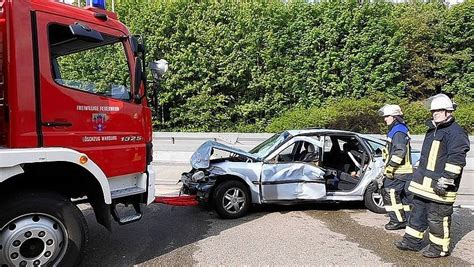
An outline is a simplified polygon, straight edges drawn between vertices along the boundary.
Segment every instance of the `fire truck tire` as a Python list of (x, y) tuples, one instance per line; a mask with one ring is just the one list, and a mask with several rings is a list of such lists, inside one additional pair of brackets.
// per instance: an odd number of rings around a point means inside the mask
[(73, 266), (78, 265), (83, 256), (88, 239), (88, 231), (87, 224), (81, 211), (69, 200), (58, 193), (50, 192), (24, 192), (10, 197), (0, 203), (0, 230), (0, 255), (0, 266), (29, 266), (60, 265)]
[(233, 180), (229, 180), (219, 184), (215, 191), (214, 200), (215, 208), (220, 217), (226, 219), (232, 219), (239, 218), (245, 215), (249, 209), (251, 200), (249, 191), (247, 187), (241, 182)]

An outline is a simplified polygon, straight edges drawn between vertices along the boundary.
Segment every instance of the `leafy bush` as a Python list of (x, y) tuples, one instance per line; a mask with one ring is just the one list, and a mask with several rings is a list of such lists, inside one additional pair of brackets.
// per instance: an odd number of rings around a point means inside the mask
[(420, 101), (414, 102), (409, 102), (405, 100), (400, 103), (400, 105), (404, 114), (404, 118), (406, 122), (409, 127), (411, 134), (423, 134), (427, 131), (428, 127), (425, 122), (431, 118), (431, 114), (425, 106), (424, 102)]
[[(429, 117), (419, 101), (440, 92), (474, 98), (473, 52), (474, 42), (474, 1), (468, 1), (449, 7), (441, 1), (410, 1), (406, 3), (394, 3), (386, 1), (308, 1), (252, 0), (248, 1), (136, 0), (123, 1), (116, 0), (116, 9), (121, 20), (130, 27), (131, 32), (146, 36), (147, 61), (164, 58), (170, 62), (170, 68), (159, 88), (159, 110), (155, 111), (155, 127), (159, 130), (194, 131), (262, 131), (266, 129), (297, 128), (312, 126), (382, 132), (379, 119), (374, 112), (385, 102), (402, 103), (413, 133), (424, 133), (424, 120)], [(472, 132), (472, 106), (468, 103), (456, 112), (459, 121)], [(71, 69), (88, 66), (88, 58), (71, 62)], [(111, 55), (104, 55), (94, 61), (115, 64)]]
[(360, 100), (344, 98), (345, 99), (332, 100), (322, 107), (304, 108), (298, 108), (288, 111), (280, 117), (272, 121), (266, 130), (272, 132), (288, 129), (297, 129), (313, 127), (318, 128), (328, 128), (361, 132), (365, 132), (376, 133), (380, 132), (383, 125), (383, 120), (376, 114), (381, 105), (369, 99), (360, 99)]
[[(281, 116), (273, 120), (266, 129), (268, 132), (276, 132), (288, 129), (300, 129), (313, 127), (322, 128), (328, 128), (353, 131), (364, 133), (372, 133), (385, 134), (387, 130), (382, 118), (377, 114), (378, 109), (382, 106), (384, 102), (367, 99), (353, 100), (355, 99), (347, 99), (332, 100), (322, 107), (304, 108), (296, 108), (288, 111)], [(410, 102), (406, 99), (398, 99), (398, 101), (387, 101), (386, 103), (399, 103), (404, 113), (404, 118), (409, 126), (411, 134), (423, 134), (427, 131), (426, 121), (430, 119), (431, 115), (424, 105), (423, 101)], [(454, 113), (457, 122), (470, 133), (474, 133), (474, 103), (467, 98), (460, 101), (459, 108)]]
[(473, 134), (474, 134), (474, 99), (469, 97), (457, 97), (456, 96), (455, 101), (458, 105), (457, 109), (454, 113), (456, 120), (468, 133)]

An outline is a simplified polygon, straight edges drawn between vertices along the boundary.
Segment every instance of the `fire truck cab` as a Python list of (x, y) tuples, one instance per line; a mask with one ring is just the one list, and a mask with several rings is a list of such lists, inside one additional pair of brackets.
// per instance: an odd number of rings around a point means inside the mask
[[(117, 18), (116, 14), (106, 10), (100, 0), (98, 6), (82, 8), (51, 0), (0, 0), (0, 266), (77, 265), (83, 255), (87, 240), (87, 224), (77, 204), (88, 203), (95, 213), (97, 221), (110, 230), (112, 218), (122, 225), (139, 220), (142, 216), (140, 206), (153, 202), (155, 174), (151, 167), (152, 157), (152, 115), (146, 96), (146, 76), (144, 66), (144, 47)], [(155, 65), (153, 76), (158, 77), (166, 71), (167, 64)], [(128, 215), (122, 215), (123, 209), (116, 209), (117, 204), (129, 205)]]

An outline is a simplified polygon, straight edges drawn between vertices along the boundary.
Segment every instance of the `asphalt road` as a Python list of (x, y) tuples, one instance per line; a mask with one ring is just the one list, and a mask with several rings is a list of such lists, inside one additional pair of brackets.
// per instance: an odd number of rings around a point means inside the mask
[[(389, 220), (383, 215), (375, 214), (366, 210), (361, 203), (342, 203), (340, 204), (320, 204), (289, 206), (258, 206), (246, 217), (234, 220), (220, 220), (215, 212), (205, 207), (173, 207), (160, 204), (153, 204), (145, 208), (143, 220), (123, 227), (113, 223), (113, 229), (111, 233), (95, 222), (92, 210), (86, 207), (83, 211), (89, 226), (90, 239), (87, 254), (81, 266), (126, 266), (139, 265), (144, 266), (239, 265), (377, 265), (384, 264), (407, 265), (448, 265), (465, 266), (474, 264), (474, 215), (472, 209), (456, 208), (453, 216), (452, 233), (453, 252), (451, 257), (439, 259), (426, 259), (419, 253), (398, 251), (392, 243), (402, 237), (403, 230), (387, 232), (382, 226)], [(188, 166), (184, 165), (162, 166), (155, 166), (158, 173), (157, 188), (157, 195), (174, 195), (179, 187), (175, 182), (180, 171), (187, 170)]]
[(387, 219), (384, 215), (374, 214), (356, 205), (346, 205), (264, 206), (260, 207), (244, 218), (233, 220), (222, 220), (212, 211), (197, 207), (173, 207), (156, 204), (145, 209), (146, 216), (139, 222), (125, 226), (114, 225), (112, 234), (96, 223), (90, 210), (84, 210), (89, 225), (90, 239), (87, 253), (82, 266), (130, 266), (134, 265), (149, 266), (234, 265), (376, 265), (384, 264), (409, 265), (445, 265), (465, 266), (474, 264), (474, 215), (470, 209), (456, 209), (453, 218), (453, 241), (454, 247), (452, 256), (439, 259), (426, 259), (419, 253), (398, 251), (393, 245), (394, 241), (401, 238), (403, 230), (388, 232), (382, 228)]

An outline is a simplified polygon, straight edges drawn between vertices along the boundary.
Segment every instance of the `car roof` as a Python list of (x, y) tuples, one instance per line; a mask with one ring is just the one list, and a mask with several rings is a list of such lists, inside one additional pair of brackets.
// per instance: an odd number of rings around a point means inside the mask
[(332, 133), (343, 134), (360, 135), (359, 133), (347, 131), (331, 129), (323, 129), (317, 128), (319, 129), (313, 129), (293, 130), (288, 130), (287, 132), (291, 134), (293, 136), (311, 134)]
[(314, 134), (327, 134), (329, 133), (334, 134), (353, 135), (357, 135), (360, 137), (379, 143), (384, 144), (386, 141), (382, 139), (365, 134), (363, 134), (355, 132), (340, 130), (332, 129), (323, 129), (320, 128), (316, 129), (291, 130), (286, 131), (293, 136), (303, 135)]
[(386, 142), (386, 140), (381, 138), (375, 137), (370, 135), (364, 134), (358, 134), (362, 137), (368, 140), (379, 143), (385, 144)]

